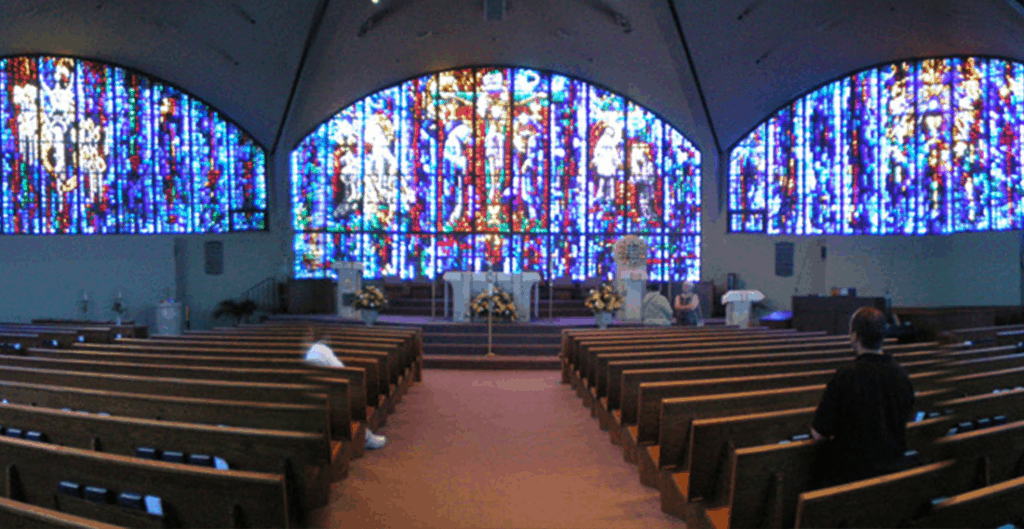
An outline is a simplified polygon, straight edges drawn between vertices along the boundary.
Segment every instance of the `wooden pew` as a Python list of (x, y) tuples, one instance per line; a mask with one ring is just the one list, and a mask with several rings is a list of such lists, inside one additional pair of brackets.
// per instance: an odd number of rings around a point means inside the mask
[[(333, 389), (337, 385), (348, 393), (349, 400), (343, 404), (349, 406), (351, 419), (366, 422), (368, 412), (366, 382), (366, 372), (361, 368), (317, 368), (298, 364), (289, 369), (193, 366), (180, 364), (155, 364), (34, 357), (0, 355), (0, 366), (20, 367), (69, 371), (183, 379), (192, 379), (218, 381), (235, 381), (259, 383), (288, 383), (295, 384), (324, 383)], [(340, 404), (341, 400), (332, 402)]]
[(0, 527), (23, 529), (124, 529), (124, 526), (118, 526), (37, 506), (0, 497)]
[[(640, 385), (637, 420), (637, 441), (641, 444), (651, 444), (658, 440), (660, 429), (659, 419), (662, 415), (662, 402), (667, 399), (776, 389), (815, 385), (823, 391), (826, 383), (835, 375), (835, 369), (802, 372), (762, 375), (752, 375), (723, 378), (696, 379), (683, 381), (663, 382), (647, 382)], [(935, 361), (905, 363), (903, 367), (908, 371), (911, 382), (918, 391), (934, 388), (935, 381), (945, 375), (945, 371), (935, 371)]]
[[(724, 468), (730, 449), (776, 443), (800, 434), (807, 435), (816, 407), (805, 407), (742, 415), (700, 418), (693, 420), (689, 437), (689, 445), (681, 452), (673, 453), (661, 452), (656, 463), (661, 473), (657, 476), (657, 485), (664, 495), (674, 495), (686, 503), (716, 496), (715, 487), (720, 483), (719, 474)], [(945, 433), (956, 424), (956, 416), (942, 416), (908, 423), (907, 444), (909, 449), (919, 449)]]
[(31, 335), (38, 336), (41, 346), (68, 348), (79, 342), (77, 333), (70, 330), (51, 329), (42, 327), (38, 328), (10, 327), (5, 327), (0, 324), (0, 332), (17, 335)]
[(708, 356), (714, 354), (722, 355), (731, 354), (753, 354), (754, 350), (760, 349), (764, 352), (781, 351), (794, 351), (826, 348), (830, 345), (837, 347), (848, 346), (848, 342), (832, 337), (805, 337), (796, 335), (786, 337), (736, 340), (711, 340), (680, 344), (666, 344), (659, 346), (643, 346), (637, 345), (627, 348), (593, 348), (586, 353), (581, 355), (578, 367), (580, 379), (590, 389), (597, 384), (598, 366), (603, 362), (618, 360), (640, 359), (642, 355), (651, 359), (675, 356), (686, 353)]
[(116, 339), (119, 334), (117, 330), (107, 326), (81, 325), (49, 325), (33, 324), (11, 323), (0, 323), (0, 330), (7, 331), (36, 333), (49, 332), (69, 332), (74, 333), (75, 341), (79, 342), (100, 343), (109, 343)]
[[(824, 384), (806, 386), (788, 387), (758, 391), (746, 391), (724, 394), (711, 394), (688, 397), (663, 399), (660, 403), (660, 412), (657, 422), (656, 445), (646, 439), (638, 443), (639, 426), (628, 426), (623, 429), (624, 459), (640, 464), (642, 482), (650, 486), (657, 486), (660, 460), (676, 463), (684, 460), (691, 441), (690, 434), (694, 420), (702, 418), (725, 417), (799, 408), (816, 407), (825, 388)], [(949, 398), (950, 393), (947, 388), (931, 390), (920, 390), (916, 392), (916, 409), (930, 409), (937, 400)], [(931, 378), (936, 376), (935, 371), (911, 374), (912, 382), (917, 377)]]
[[(193, 342), (186, 346), (171, 343), (165, 344), (155, 340), (130, 341), (122, 340), (114, 344), (78, 344), (74, 348), (83, 350), (145, 354), (171, 354), (195, 356), (247, 356), (277, 358), (304, 358), (305, 348), (292, 345), (267, 345), (247, 344), (243, 342)], [(395, 348), (369, 346), (363, 347), (341, 347), (332, 344), (332, 349), (338, 356), (347, 356), (376, 358), (381, 354), (388, 355), (389, 385), (394, 385), (396, 389), (407, 387), (408, 379), (403, 373), (409, 367), (402, 367), (402, 360)]]
[(288, 404), (311, 404), (327, 406), (330, 401), (333, 405), (328, 408), (332, 437), (345, 442), (349, 449), (361, 447), (362, 442), (352, 443), (353, 439), (362, 439), (362, 424), (351, 420), (348, 389), (344, 381), (330, 383), (330, 391), (324, 383), (294, 384), (258, 383), (216, 380), (167, 378), (92, 373), (0, 366), (0, 380), (8, 381), (109, 391), (220, 400), (234, 400)]
[(0, 351), (14, 352), (26, 350), (31, 347), (38, 347), (42, 344), (43, 338), (38, 334), (32, 333), (0, 332)]
[(963, 375), (959, 375), (946, 378), (942, 382), (955, 390), (959, 396), (967, 396), (988, 393), (997, 389), (1012, 389), (1017, 387), (1024, 386), (1024, 367), (1001, 369), (1002, 370), (980, 372)]
[[(696, 511), (706, 513), (702, 523), (698, 515), (692, 528), (711, 525), (715, 527), (794, 526), (799, 494), (810, 489), (811, 469), (819, 443), (812, 441), (801, 441), (783, 445), (765, 445), (732, 450), (727, 474), (730, 478), (727, 486), (719, 489), (719, 497), (702, 505), (698, 502)], [(1017, 477), (1021, 472), (1020, 463), (1024, 454), (1024, 420), (995, 427), (940, 438), (924, 448), (926, 457), (934, 457), (937, 461), (956, 460), (957, 464), (952, 467), (958, 472), (951, 480), (947, 475), (945, 482), (962, 491), (990, 485)], [(689, 504), (687, 510), (693, 509), (694, 505)]]
[(206, 425), (102, 415), (8, 403), (0, 406), (0, 424), (5, 429), (16, 428), (23, 432), (35, 431), (41, 433), (45, 441), (59, 445), (132, 457), (141, 457), (138, 450), (143, 448), (219, 457), (225, 460), (232, 469), (285, 475), (295, 519), (301, 519), (304, 512), (326, 505), (330, 484), (335, 476), (332, 470), (332, 446), (325, 434)]
[[(686, 356), (663, 360), (645, 360), (612, 362), (608, 363), (607, 385), (607, 396), (599, 400), (597, 417), (608, 421), (608, 426), (627, 424), (635, 424), (639, 387), (642, 382), (671, 380), (676, 369), (688, 369), (694, 372), (705, 370), (708, 378), (722, 376), (728, 371), (740, 376), (744, 369), (755, 373), (768, 372), (774, 368), (779, 372), (827, 369), (850, 362), (852, 358), (849, 349), (828, 349), (789, 353), (735, 356), (717, 356), (693, 358)], [(897, 346), (892, 348), (893, 356), (901, 362), (915, 362), (936, 359), (940, 353), (934, 350), (922, 350), (916, 346)], [(626, 411), (616, 414), (612, 413), (624, 406)]]
[[(292, 355), (284, 355), (280, 358), (269, 357), (231, 356), (192, 356), (122, 353), (75, 349), (69, 350), (36, 348), (28, 351), (29, 355), (45, 358), (56, 358), (74, 360), (120, 361), (144, 364), (166, 364), (179, 363), (192, 366), (219, 367), (236, 367), (242, 369), (257, 368), (274, 369), (302, 367), (316, 369), (316, 366), (305, 364), (298, 358)], [(386, 414), (390, 408), (388, 400), (389, 386), (387, 380), (387, 354), (381, 353), (371, 358), (339, 356), (346, 366), (361, 368), (366, 371), (365, 381), (368, 405), (375, 410), (367, 410), (368, 422), (371, 428), (376, 428), (386, 423)], [(330, 368), (323, 368), (328, 376)]]
[(31, 323), (35, 325), (74, 326), (93, 326), (108, 327), (113, 329), (123, 337), (130, 338), (144, 338), (148, 336), (148, 326), (136, 324), (134, 321), (123, 321), (119, 323), (110, 320), (106, 321), (67, 320), (55, 319), (33, 319)]
[(1024, 477), (1020, 477), (952, 496), (931, 506), (929, 514), (915, 520), (909, 526), (917, 528), (951, 528), (974, 527), (995, 527), (1012, 522), (1019, 523), (1023, 515), (1020, 507), (1024, 502)]
[(76, 496), (59, 492), (60, 482), (70, 482), (85, 487), (98, 487), (114, 494), (126, 492), (160, 497), (166, 523), (185, 527), (226, 527), (279, 528), (291, 526), (284, 479), (282, 475), (228, 470), (218, 470), (109, 454), (0, 436), (0, 463), (7, 472), (2, 496), (13, 500), (110, 523), (141, 527), (162, 526), (164, 521), (143, 511), (126, 509), (119, 506), (92, 502)]

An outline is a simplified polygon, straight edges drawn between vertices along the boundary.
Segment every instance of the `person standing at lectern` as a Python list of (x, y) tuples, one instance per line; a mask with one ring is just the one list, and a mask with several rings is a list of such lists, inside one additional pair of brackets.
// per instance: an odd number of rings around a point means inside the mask
[[(327, 337), (325, 331), (320, 328), (310, 328), (307, 332), (307, 338), (312, 344), (307, 351), (305, 355), (304, 362), (308, 364), (324, 367), (345, 367), (343, 362), (338, 358), (330, 347), (324, 342)], [(373, 450), (383, 448), (386, 443), (386, 437), (381, 435), (375, 435), (369, 428), (365, 428), (365, 448)]]
[(891, 356), (881, 351), (887, 322), (885, 314), (872, 307), (862, 307), (853, 314), (850, 323), (850, 341), (857, 355), (851, 365), (839, 368), (827, 387), (814, 416), (811, 433), (815, 439), (826, 439), (817, 470), (819, 484), (824, 487), (842, 484), (900, 470), (906, 465), (905, 455), (906, 449), (905, 430), (915, 402), (914, 390), (906, 372)]
[(687, 281), (683, 283), (682, 292), (675, 298), (674, 307), (677, 311), (677, 324), (683, 326), (699, 326), (702, 322), (702, 316), (699, 302), (699, 298), (694, 292), (694, 287), (691, 282)]
[(651, 325), (666, 326), (671, 325), (673, 312), (667, 298), (660, 293), (660, 286), (656, 283), (651, 283), (647, 285), (648, 291), (643, 298), (641, 303), (643, 310), (642, 312), (644, 325)]

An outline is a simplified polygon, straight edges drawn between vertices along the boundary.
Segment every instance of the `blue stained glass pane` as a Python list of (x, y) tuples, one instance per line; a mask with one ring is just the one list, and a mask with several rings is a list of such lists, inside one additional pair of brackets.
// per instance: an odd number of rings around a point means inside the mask
[(916, 99), (913, 80), (914, 68), (910, 63), (898, 63), (881, 69), (879, 73), (880, 117), (882, 134), (880, 138), (881, 173), (880, 177), (884, 185), (882, 189), (883, 232), (889, 234), (913, 234), (916, 215), (915, 209), (916, 153), (915, 139), (916, 133), (915, 113)]
[(71, 234), (79, 232), (80, 191), (76, 159), (77, 132), (76, 125), (76, 69), (73, 59), (42, 56), (39, 60), (39, 78), (40, 130), (39, 177), (40, 201), (42, 220), (40, 233), (55, 234)]
[(233, 217), (232, 230), (237, 231), (260, 230), (266, 229), (265, 219), (266, 197), (265, 155), (262, 148), (256, 145), (252, 138), (237, 128), (229, 126), (229, 137), (237, 137), (233, 161), (235, 165), (231, 195)]
[(190, 231), (190, 223), (191, 169), (186, 162), (190, 158), (189, 125), (184, 109), (188, 109), (188, 98), (177, 89), (163, 85), (156, 85), (153, 90), (154, 148), (154, 162), (157, 173), (156, 190), (158, 218), (158, 230), (162, 233), (186, 233)]
[(729, 172), (730, 186), (735, 192), (730, 193), (729, 211), (739, 214), (739, 222), (735, 226), (735, 231), (762, 231), (764, 227), (761, 221), (766, 210), (765, 195), (767, 182), (766, 151), (767, 147), (765, 126), (761, 125), (746, 137), (734, 148), (730, 157), (730, 168)]
[(229, 216), (231, 183), (228, 168), (228, 126), (210, 107), (193, 99), (190, 119), (194, 124), (192, 129), (193, 223), (195, 229), (205, 232), (227, 232), (231, 226)]
[(768, 142), (766, 149), (768, 155), (767, 164), (767, 210), (768, 220), (767, 233), (774, 235), (781, 234), (797, 234), (800, 228), (798, 183), (800, 179), (799, 171), (801, 167), (796, 156), (798, 139), (795, 130), (794, 108), (790, 106), (780, 111), (768, 121), (766, 131)]
[(986, 230), (990, 228), (990, 216), (988, 140), (985, 123), (985, 101), (987, 78), (987, 62), (972, 58), (952, 60), (953, 80), (952, 160), (949, 187), (951, 223), (951, 231), (963, 231)]
[(6, 176), (8, 184), (8, 200), (4, 203), (7, 233), (22, 234), (39, 234), (39, 169), (40, 141), (38, 65), (34, 58), (17, 57), (8, 59), (6, 65), (7, 81), (4, 95), (9, 103), (5, 133), (8, 134), (3, 147), (9, 172)]
[(401, 270), (400, 274), (403, 279), (418, 279), (433, 278), (435, 274), (435, 257), (436, 251), (434, 235), (426, 235), (408, 234), (399, 239), (401, 245), (399, 258), (401, 263)]
[(510, 228), (510, 210), (512, 199), (510, 162), (511, 154), (510, 134), (511, 130), (511, 96), (512, 70), (501, 68), (484, 68), (476, 70), (475, 137), (474, 175), (475, 181), (475, 210), (474, 231), (479, 232), (508, 232)]
[(878, 115), (878, 79), (877, 70), (869, 70), (850, 77), (844, 85), (848, 116), (846, 123), (846, 156), (844, 178), (842, 187), (844, 210), (843, 232), (850, 234), (878, 234), (881, 230), (880, 205), (880, 180), (878, 174), (879, 146), (878, 137), (879, 130)]
[(448, 271), (465, 271), (472, 270), (473, 262), (473, 248), (474, 236), (469, 234), (461, 235), (438, 235), (436, 239), (436, 266), (438, 275)]
[(587, 110), (587, 89), (585, 83), (557, 75), (551, 75), (551, 137), (550, 141), (552, 170), (551, 179), (551, 212), (550, 229), (552, 233), (586, 233), (587, 192), (586, 183), (587, 175), (586, 152)]
[(587, 256), (587, 260), (586, 277), (597, 278), (607, 281), (614, 279), (614, 272), (615, 268), (614, 259), (614, 245), (619, 237), (614, 235), (591, 234), (586, 238)]
[(326, 124), (308, 136), (296, 147), (291, 156), (292, 168), (291, 167), (293, 223), (296, 230), (325, 229), (324, 205), (325, 158), (323, 154), (326, 148), (325, 143)]
[(101, 64), (84, 61), (77, 61), (77, 80), (78, 164), (81, 193), (80, 215), (83, 233), (116, 233), (118, 229), (118, 217), (120, 190), (114, 155), (114, 99), (113, 72)]
[(363, 196), (364, 229), (392, 231), (398, 229), (397, 222), (399, 212), (400, 188), (399, 165), (398, 161), (400, 157), (398, 135), (403, 133), (401, 115), (402, 104), (400, 87), (395, 87), (370, 96), (364, 101), (366, 114), (365, 119), (363, 153), (364, 163)]
[(294, 244), (295, 264), (294, 269), (295, 277), (301, 279), (326, 277), (328, 250), (327, 245), (329, 238), (329, 234), (307, 232), (295, 234)]
[(936, 59), (923, 61), (918, 68), (916, 88), (917, 98), (917, 159), (918, 183), (917, 187), (916, 230), (917, 234), (934, 233), (947, 233), (949, 229), (948, 188), (950, 168), (950, 151), (952, 123), (950, 112), (951, 104), (950, 81), (952, 70), (948, 60)]
[(409, 142), (410, 146), (411, 170), (405, 174), (401, 190), (403, 224), (407, 224), (411, 232), (433, 233), (437, 228), (437, 184), (438, 160), (440, 149), (438, 134), (439, 123), (435, 101), (437, 87), (436, 76), (429, 76), (410, 81), (403, 85), (403, 95), (407, 105), (412, 109), (409, 113), (410, 125)]
[(700, 253), (700, 236), (670, 235), (667, 239), (667, 259), (668, 273), (672, 281), (699, 281)]
[(1021, 124), (1024, 113), (1024, 89), (1021, 82), (1021, 65), (993, 58), (988, 65), (987, 105), (990, 186), (993, 230), (1020, 229), (1021, 212), (1019, 208), (1022, 138)]
[(807, 137), (805, 164), (804, 168), (805, 184), (803, 189), (806, 234), (838, 233), (841, 216), (841, 197), (843, 136), (841, 95), (843, 91), (840, 83), (832, 83), (806, 96), (805, 120)]
[(512, 267), (510, 260), (511, 242), (508, 234), (492, 233), (478, 233), (475, 237), (475, 245), (474, 258), (472, 270), (477, 271), (484, 271), (488, 270), (509, 273)]
[(116, 130), (115, 143), (118, 172), (121, 176), (121, 233), (153, 234), (157, 232), (156, 225), (157, 210), (153, 190), (155, 186), (153, 168), (154, 122), (153, 117), (151, 85), (147, 78), (115, 69), (115, 94)]
[(657, 235), (643, 237), (649, 248), (647, 267), (650, 281), (664, 282), (669, 280), (668, 273), (669, 269), (668, 264), (668, 255), (667, 240), (665, 236)]
[(511, 273), (517, 273), (531, 271), (539, 273), (544, 280), (550, 276), (548, 271), (549, 251), (548, 235), (529, 235), (512, 235), (511, 240), (512, 244)]
[(586, 279), (586, 237), (579, 235), (552, 235), (550, 255), (551, 276), (555, 279), (568, 278), (574, 281), (581, 281)]
[(399, 257), (398, 250), (402, 247), (397, 244), (394, 234), (385, 232), (363, 233), (362, 245), (364, 257), (364, 278), (373, 279), (385, 277), (398, 276), (399, 270)]

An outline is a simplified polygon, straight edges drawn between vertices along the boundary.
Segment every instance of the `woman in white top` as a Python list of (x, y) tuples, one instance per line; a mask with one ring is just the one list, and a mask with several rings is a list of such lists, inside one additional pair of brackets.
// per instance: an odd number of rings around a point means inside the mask
[(693, 284), (688, 281), (683, 283), (683, 292), (676, 297), (674, 307), (677, 311), (677, 321), (679, 325), (686, 326), (698, 326), (702, 324), (702, 316), (699, 304), (699, 297), (695, 294)]
[[(304, 360), (308, 364), (327, 367), (345, 367), (342, 361), (340, 361), (330, 347), (325, 343), (326, 333), (321, 329), (309, 329), (308, 338), (313, 343), (306, 352)], [(381, 435), (375, 435), (369, 428), (365, 428), (365, 448), (370, 449), (381, 449), (386, 443), (386, 437)]]

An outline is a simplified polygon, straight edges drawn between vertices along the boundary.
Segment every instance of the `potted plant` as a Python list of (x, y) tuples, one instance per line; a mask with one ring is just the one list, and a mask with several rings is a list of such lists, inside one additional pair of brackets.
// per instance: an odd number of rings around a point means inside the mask
[(239, 302), (229, 299), (219, 303), (213, 314), (214, 320), (226, 316), (233, 318), (235, 326), (238, 326), (243, 320), (248, 321), (255, 312), (257, 307), (254, 301), (247, 299)]
[(495, 286), (489, 296), (487, 291), (480, 292), (471, 304), (471, 309), (474, 315), (479, 319), (487, 318), (490, 312), (494, 318), (500, 321), (514, 322), (518, 320), (518, 313), (513, 299), (511, 295), (505, 292), (499, 287)]
[(611, 321), (611, 312), (620, 309), (623, 305), (623, 298), (611, 283), (605, 283), (595, 289), (591, 289), (584, 305), (593, 312), (595, 316), (595, 322), (599, 328), (605, 329)]
[(360, 311), (363, 320), (367, 326), (373, 326), (379, 315), (380, 311), (384, 310), (388, 305), (388, 301), (383, 292), (375, 286), (367, 286), (355, 293), (355, 297), (351, 307)]

